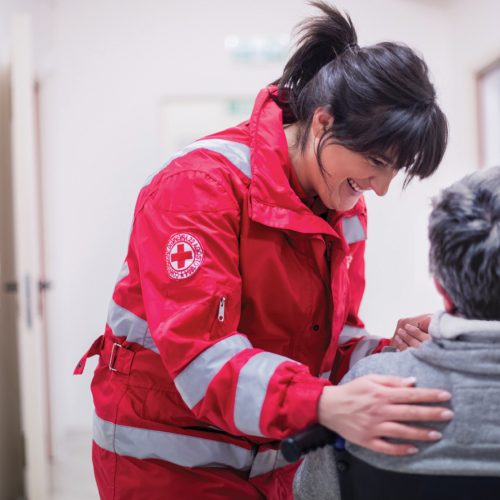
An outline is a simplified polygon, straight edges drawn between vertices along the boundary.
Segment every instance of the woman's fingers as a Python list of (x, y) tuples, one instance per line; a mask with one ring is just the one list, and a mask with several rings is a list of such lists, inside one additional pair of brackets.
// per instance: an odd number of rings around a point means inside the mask
[(385, 440), (385, 438), (395, 438), (405, 440), (414, 441), (433, 442), (442, 438), (442, 434), (436, 430), (424, 428), (419, 428), (402, 424), (397, 422), (384, 422), (378, 426), (377, 431), (378, 437), (373, 438), (362, 444), (365, 447), (377, 452), (392, 455), (406, 455), (413, 454), (418, 452), (418, 448), (411, 444), (401, 443), (392, 443)]
[(374, 438), (361, 445), (375, 452), (391, 455), (401, 456), (414, 454), (418, 452), (418, 448), (412, 445), (404, 444), (400, 444), (390, 443), (380, 438)]
[(364, 379), (371, 382), (375, 382), (381, 385), (389, 387), (398, 388), (412, 387), (416, 382), (416, 377), (404, 377), (388, 375), (375, 374), (371, 374), (360, 377), (358, 380)]
[(399, 336), (397, 332), (394, 336), (391, 341), (391, 346), (396, 348), (397, 350), (401, 352), (405, 350), (410, 346)]
[(411, 387), (415, 384), (415, 377), (404, 378), (386, 375), (365, 375), (343, 385), (325, 387), (319, 402), (318, 409), (319, 422), (338, 433), (351, 442), (380, 452), (396, 455), (408, 454), (410, 445), (399, 443), (388, 443), (382, 438), (393, 437), (405, 440), (431, 440), (440, 437), (431, 429), (420, 429), (406, 422), (449, 421), (453, 416), (453, 412), (447, 408), (435, 404), (449, 400), (452, 396), (449, 392), (440, 389)]
[(378, 428), (378, 434), (385, 437), (396, 438), (404, 440), (419, 441), (427, 441), (431, 442), (436, 441), (442, 438), (442, 434), (436, 430), (411, 426), (396, 422), (383, 422)]
[(427, 333), (428, 333), (429, 328), (432, 317), (432, 315), (428, 314), (427, 315), (423, 315), (418, 318), (416, 326), (421, 330)]
[(403, 327), (398, 328), (395, 334), (393, 339), (393, 343), (395, 347), (402, 351), (409, 347), (413, 347), (417, 348), (424, 342), (431, 338), (429, 334), (413, 325), (409, 323), (405, 323)]
[(424, 331), (417, 327), (409, 323), (404, 325), (404, 329), (402, 329), (405, 334), (409, 337), (414, 339), (421, 343), (430, 339), (432, 337), (425, 331)]
[(407, 421), (411, 420), (416, 421), (445, 421), (450, 420), (453, 416), (453, 412), (448, 408), (440, 406), (424, 406), (419, 404), (429, 404), (442, 403), (451, 399), (452, 395), (447, 391), (441, 389), (429, 388), (416, 388), (411, 386), (416, 382), (414, 377), (403, 378), (380, 375), (370, 375), (369, 377), (372, 381), (382, 385), (380, 392), (373, 396), (381, 403), (376, 407), (376, 411), (380, 420), (391, 421)]
[(402, 328), (399, 328), (396, 335), (400, 340), (406, 347), (417, 347), (420, 345), (420, 341), (416, 338), (411, 335)]
[(414, 421), (447, 421), (452, 419), (454, 414), (451, 410), (445, 407), (433, 407), (413, 405), (395, 404), (385, 406), (380, 412), (381, 420)]
[[(379, 386), (371, 395), (382, 404), (386, 403), (399, 404), (434, 403), (439, 403), (449, 401), (452, 397), (451, 393), (445, 390), (436, 388), (417, 388), (413, 387), (416, 382), (416, 377), (400, 377), (387, 375), (371, 374), (359, 378), (358, 381), (366, 381), (370, 383), (374, 383)], [(355, 382), (353, 381), (346, 385), (346, 386)], [(432, 409), (436, 407), (428, 407)]]
[(417, 338), (409, 333), (405, 330), (401, 328), (399, 330), (398, 328), (397, 336), (409, 347), (419, 347), (421, 341)]
[(424, 332), (428, 332), (429, 325), (432, 317), (433, 316), (429, 314), (420, 315), (415, 317), (407, 318), (403, 318), (398, 321), (396, 327), (394, 334), (395, 336), (400, 327), (404, 329), (405, 325), (409, 324), (414, 326)]
[(451, 394), (447, 391), (441, 389), (427, 388), (401, 387), (396, 387), (386, 387), (384, 395), (387, 397), (387, 401), (391, 403), (400, 403), (404, 404), (413, 403), (437, 403), (447, 401), (451, 399)]
[(396, 331), (391, 341), (391, 345), (401, 351), (403, 351), (410, 347), (418, 348), (422, 343), (430, 339), (432, 337), (425, 331), (414, 325), (403, 320), (398, 323)]

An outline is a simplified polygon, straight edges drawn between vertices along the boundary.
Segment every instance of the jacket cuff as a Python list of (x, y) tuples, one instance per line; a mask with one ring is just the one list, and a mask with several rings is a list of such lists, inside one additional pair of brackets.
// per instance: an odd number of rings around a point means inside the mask
[(326, 379), (322, 379), (312, 376), (309, 371), (300, 371), (289, 378), (285, 390), (281, 392), (279, 399), (274, 399), (272, 394), (270, 394), (261, 419), (262, 428), (267, 435), (275, 439), (282, 439), (293, 433), (301, 430), (318, 422), (318, 406), (320, 397), (325, 386), (332, 385), (330, 381)]
[(318, 423), (318, 410), (319, 400), (325, 387), (333, 385), (328, 379), (320, 379), (307, 374), (299, 374), (291, 383), (286, 397), (290, 400), (290, 408), (288, 417), (290, 427), (296, 430), (300, 430), (311, 425)]

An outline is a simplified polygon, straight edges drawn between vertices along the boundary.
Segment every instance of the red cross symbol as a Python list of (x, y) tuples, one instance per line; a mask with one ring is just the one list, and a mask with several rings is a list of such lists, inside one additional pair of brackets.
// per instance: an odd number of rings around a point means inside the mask
[(185, 251), (184, 248), (184, 243), (179, 243), (176, 248), (176, 253), (171, 254), (171, 262), (177, 262), (177, 268), (180, 269), (184, 268), (187, 260), (193, 259), (193, 254), (191, 250)]

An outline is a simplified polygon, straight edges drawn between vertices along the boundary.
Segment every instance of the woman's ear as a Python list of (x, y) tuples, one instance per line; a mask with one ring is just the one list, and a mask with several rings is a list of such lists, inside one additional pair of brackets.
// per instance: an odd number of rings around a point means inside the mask
[(446, 291), (436, 277), (434, 275), (434, 282), (437, 290), (441, 296), (442, 296), (445, 308), (445, 311), (451, 314), (456, 310), (456, 308), (452, 300)]
[(331, 128), (334, 120), (332, 115), (323, 107), (318, 107), (314, 112), (311, 124), (311, 130), (314, 137), (320, 137), (326, 129)]

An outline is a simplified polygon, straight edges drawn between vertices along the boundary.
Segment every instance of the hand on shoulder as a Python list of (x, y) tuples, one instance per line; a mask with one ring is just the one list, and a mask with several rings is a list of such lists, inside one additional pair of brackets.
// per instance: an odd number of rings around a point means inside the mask
[(417, 403), (441, 403), (452, 398), (448, 392), (438, 389), (414, 388), (415, 379), (383, 375), (366, 375), (342, 385), (325, 387), (320, 398), (318, 408), (318, 419), (321, 424), (338, 433), (347, 440), (376, 452), (394, 455), (408, 455), (419, 451), (411, 444), (387, 442), (384, 438), (395, 438), (411, 441), (434, 441), (441, 438), (440, 434), (430, 429), (413, 427), (403, 422), (410, 421), (446, 421), (451, 419), (453, 415), (446, 407), (426, 406)]

